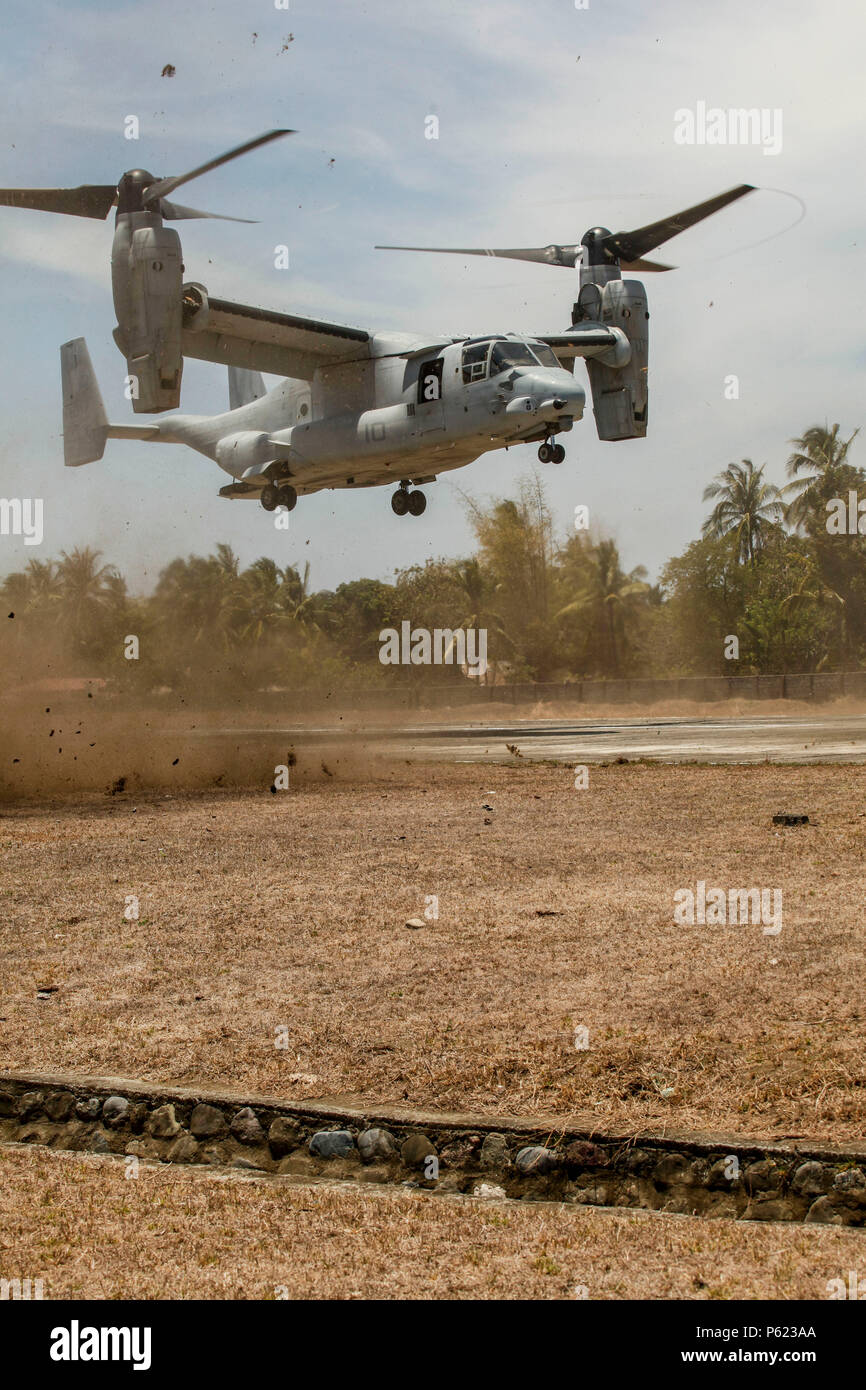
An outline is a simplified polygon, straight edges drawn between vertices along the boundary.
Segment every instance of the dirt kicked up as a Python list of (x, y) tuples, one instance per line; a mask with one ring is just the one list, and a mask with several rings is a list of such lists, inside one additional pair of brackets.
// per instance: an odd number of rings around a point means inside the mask
[[(589, 1117), (597, 1127), (719, 1130), (771, 1138), (796, 1135), (840, 1141), (862, 1137), (866, 1120), (863, 1024), (862, 842), (866, 818), (866, 769), (852, 766), (719, 768), (651, 766), (595, 766), (581, 789), (569, 768), (384, 765), (367, 767), (362, 780), (294, 778), (286, 791), (127, 792), (5, 804), (0, 815), (0, 1066), (230, 1085), (295, 1098), (338, 1096), (489, 1113)], [(676, 904), (711, 888), (766, 890), (781, 907), (781, 932), (768, 932), (760, 921), (677, 921)], [(805, 812), (810, 823), (784, 829), (771, 820), (780, 811)]]

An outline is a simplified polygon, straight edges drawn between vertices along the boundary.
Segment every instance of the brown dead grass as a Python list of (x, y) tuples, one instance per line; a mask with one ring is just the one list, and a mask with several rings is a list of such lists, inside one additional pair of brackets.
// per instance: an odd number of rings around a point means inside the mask
[[(862, 844), (866, 817), (866, 767), (707, 767), (629, 766), (593, 767), (588, 791), (575, 791), (569, 767), (373, 767), (362, 783), (330, 777), (283, 792), (95, 796), (8, 807), (0, 816), (0, 1067), (71, 1070), (238, 1088), (290, 1097), (341, 1095), (487, 1113), (591, 1115), (597, 1127), (731, 1130), (743, 1134), (862, 1139), (866, 1120), (863, 1030)], [(785, 903), (782, 935), (764, 936), (759, 926), (682, 927), (673, 923), (673, 893), (701, 879), (727, 887), (781, 887)], [(784, 831), (770, 823), (776, 810), (807, 810), (814, 824)], [(439, 897), (439, 920), (412, 932), (403, 922), (423, 913), (428, 893)], [(579, 1024), (589, 1029), (589, 1051), (575, 1051), (572, 1035)], [(125, 898), (140, 897), (140, 919), (124, 920)], [(274, 1047), (279, 1027), (286, 1027), (290, 1049)], [(35, 996), (44, 983), (59, 987), (47, 1001)]]
[(826, 1299), (829, 1282), (861, 1264), (862, 1236), (855, 1231), (815, 1226), (785, 1226), (536, 1204), (486, 1202), (385, 1189), (241, 1179), (201, 1170), (140, 1166), (137, 1178), (127, 1179), (119, 1161), (4, 1147), (0, 1153), (0, 1276), (43, 1279), (45, 1298), (126, 1299), (567, 1299), (582, 1285), (589, 1299)]

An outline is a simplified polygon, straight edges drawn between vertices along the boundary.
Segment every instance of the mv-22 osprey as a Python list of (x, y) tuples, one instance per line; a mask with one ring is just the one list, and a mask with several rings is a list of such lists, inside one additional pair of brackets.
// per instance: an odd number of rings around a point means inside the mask
[[(594, 226), (578, 244), (506, 249), (383, 247), (379, 249), (496, 256), (579, 270), (580, 287), (567, 330), (531, 336), (510, 333), (430, 340), (410, 334), (368, 331), (213, 298), (203, 284), (184, 281), (180, 238), (164, 221), (216, 216), (169, 201), (176, 188), (228, 161), (293, 131), (273, 130), (183, 175), (159, 178), (141, 169), (125, 172), (117, 185), (84, 185), (74, 189), (0, 189), (0, 204), (102, 219), (117, 205), (111, 267), (117, 344), (127, 363), (127, 391), (136, 414), (157, 414), (179, 406), (184, 356), (227, 364), (230, 410), (212, 417), (175, 414), (159, 423), (111, 424), (107, 419), (84, 338), (61, 347), (65, 464), (76, 467), (102, 458), (108, 437), (186, 444), (216, 462), (232, 479), (219, 496), (259, 499), (265, 511), (295, 507), (298, 496), (326, 489), (397, 484), (390, 501), (396, 515), (422, 515), (427, 501), (420, 487), (494, 449), (536, 441), (541, 462), (562, 463), (566, 452), (557, 441), (583, 414), (586, 393), (573, 374), (576, 358), (586, 358), (598, 436), (602, 441), (644, 437), (647, 429), (648, 311), (644, 286), (621, 271), (667, 271), (671, 266), (644, 259), (653, 249), (753, 190), (743, 184), (685, 211), (633, 231), (616, 233)], [(266, 392), (262, 372), (284, 378)]]

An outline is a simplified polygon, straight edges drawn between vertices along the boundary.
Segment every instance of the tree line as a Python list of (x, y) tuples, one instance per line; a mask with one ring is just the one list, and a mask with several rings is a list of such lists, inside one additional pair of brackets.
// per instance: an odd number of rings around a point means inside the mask
[[(813, 426), (791, 442), (785, 486), (775, 486), (749, 458), (727, 466), (703, 492), (711, 507), (698, 538), (664, 566), (658, 584), (649, 584), (644, 566), (625, 571), (615, 541), (591, 529), (557, 537), (543, 485), (536, 475), (520, 482), (517, 498), (466, 502), (475, 537), (475, 553), (465, 558), (432, 560), (396, 572), (392, 582), (362, 578), (328, 590), (310, 590), (310, 572), (263, 557), (243, 569), (229, 545), (219, 544), (211, 555), (175, 559), (163, 569), (150, 596), (132, 596), (121, 573), (93, 549), (79, 546), (55, 560), (34, 560), (2, 581), (3, 606), (15, 619), (4, 623), (0, 652), (5, 667), (45, 675), (46, 661), (57, 675), (107, 676), (120, 686), (185, 691), (387, 685), (394, 682), (463, 680), (457, 667), (385, 667), (379, 662), (380, 632), (409, 618), (414, 628), (486, 628), (491, 680), (544, 681), (634, 675), (765, 673), (858, 669), (866, 657), (866, 537), (858, 530), (858, 498), (866, 504), (866, 474), (848, 459), (857, 432), (843, 440), (838, 426)], [(138, 660), (125, 659), (124, 638), (138, 637)], [(738, 637), (739, 660), (725, 658), (728, 636)], [(837, 522), (842, 504), (854, 530)]]

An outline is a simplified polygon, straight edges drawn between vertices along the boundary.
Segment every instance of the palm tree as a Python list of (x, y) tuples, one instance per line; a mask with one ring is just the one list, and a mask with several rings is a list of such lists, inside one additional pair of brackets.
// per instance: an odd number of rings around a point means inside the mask
[[(848, 618), (848, 606), (844, 597), (813, 573), (804, 576), (794, 591), (786, 596), (781, 606), (783, 612), (800, 612), (813, 606), (821, 610), (827, 610), (838, 618), (839, 626), (840, 652), (843, 670), (847, 664), (850, 646), (850, 638)], [(827, 664), (830, 655), (826, 652), (820, 664), (819, 669)]]
[[(57, 571), (59, 586), (59, 619), (79, 644), (97, 635), (107, 616), (118, 611), (125, 598), (125, 583), (114, 566), (100, 565), (101, 553), (88, 547), (76, 547), (70, 553), (62, 552)], [(53, 577), (46, 574), (40, 574), (38, 580), (43, 586), (50, 584)]]
[(572, 602), (561, 609), (557, 617), (561, 618), (573, 612), (589, 613), (599, 633), (604, 647), (603, 667), (619, 676), (626, 637), (626, 621), (640, 602), (644, 602), (649, 591), (645, 567), (639, 566), (627, 573), (622, 570), (617, 547), (613, 540), (607, 539), (592, 548), (588, 583)]
[[(491, 591), (491, 586), (477, 558), (458, 561), (453, 567), (453, 574), (459, 586), (468, 610), (457, 624), (457, 629), (485, 630), (489, 636), (492, 632), (502, 645), (513, 648), (513, 643), (505, 628), (501, 615), (488, 607), (488, 597)], [(456, 632), (445, 656), (445, 660), (457, 642)], [(482, 680), (487, 684), (492, 666), (490, 662)]]
[(784, 513), (780, 490), (763, 479), (764, 467), (756, 468), (750, 459), (743, 459), (741, 465), (731, 463), (704, 489), (703, 500), (718, 499), (716, 505), (702, 527), (702, 535), (715, 538), (732, 535), (736, 538), (738, 559), (754, 564), (757, 553), (762, 549), (771, 531), (779, 526)]
[[(786, 518), (789, 524), (798, 529), (804, 525), (816, 500), (822, 483), (829, 484), (822, 492), (832, 491), (835, 477), (847, 462), (848, 451), (860, 430), (856, 430), (847, 440), (839, 440), (840, 425), (836, 423), (831, 427), (814, 425), (808, 428), (802, 436), (789, 441), (796, 449), (789, 457), (786, 466), (787, 474), (793, 480), (782, 490), (790, 499), (786, 507)], [(797, 476), (805, 473), (809, 476)]]

